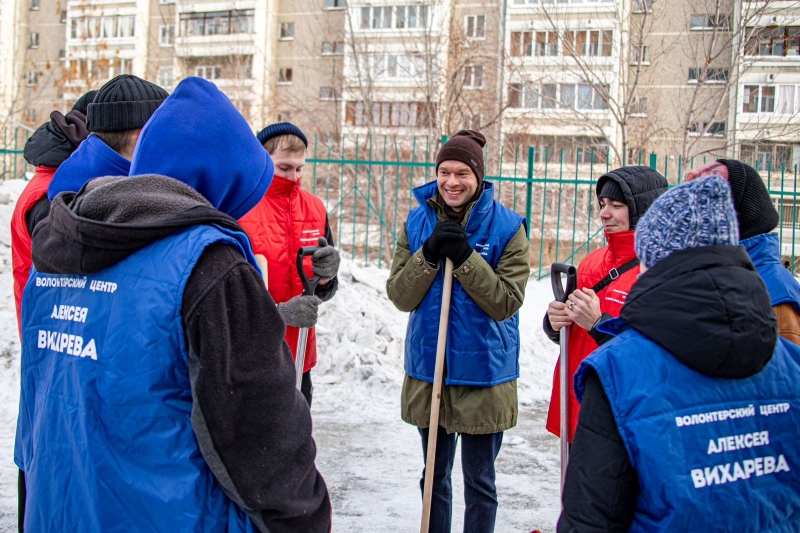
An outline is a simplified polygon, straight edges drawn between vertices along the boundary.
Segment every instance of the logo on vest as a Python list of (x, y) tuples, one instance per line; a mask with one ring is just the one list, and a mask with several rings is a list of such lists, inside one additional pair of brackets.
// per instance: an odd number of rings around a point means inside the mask
[(490, 244), (484, 244), (476, 243), (476, 250), (481, 256), (488, 257), (490, 248)]
[(45, 330), (38, 330), (38, 343), (37, 345), (39, 349), (46, 349), (60, 353), (66, 353), (73, 356), (82, 358), (87, 357), (97, 361), (97, 354), (95, 340), (91, 338), (88, 343), (84, 343), (83, 337), (61, 332), (53, 332)]

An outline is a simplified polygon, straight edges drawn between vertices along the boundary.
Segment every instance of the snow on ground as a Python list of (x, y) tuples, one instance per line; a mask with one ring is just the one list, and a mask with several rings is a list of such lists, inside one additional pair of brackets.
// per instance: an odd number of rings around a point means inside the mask
[[(317, 466), (326, 479), (334, 505), (334, 532), (417, 532), (421, 511), (419, 479), (423, 465), (421, 443), (416, 429), (400, 420), (400, 391), (403, 377), (402, 358), (407, 315), (396, 310), (386, 296), (384, 286), (389, 271), (344, 262), (340, 272), (340, 290), (332, 301), (323, 305), (318, 326), (319, 362), (312, 374), (314, 385), (313, 414), (318, 451)], [(541, 318), (552, 295), (548, 281), (530, 281), (520, 320), (522, 338), (519, 425), (506, 433), (497, 464), (497, 484), (500, 504), (496, 532), (553, 531), (559, 512), (558, 489), (558, 440), (543, 429), (550, 394), (552, 373), (559, 350), (541, 333)], [(19, 346), (14, 308), (9, 227), (14, 202), (26, 184), (22, 181), (8, 181), (0, 185), (0, 196), (7, 191), (13, 202), (0, 206), (0, 532), (16, 530), (16, 468), (13, 462), (13, 447), (19, 396)], [(454, 512), (453, 531), (460, 532), (463, 526), (463, 484), (458, 453), (453, 473)]]

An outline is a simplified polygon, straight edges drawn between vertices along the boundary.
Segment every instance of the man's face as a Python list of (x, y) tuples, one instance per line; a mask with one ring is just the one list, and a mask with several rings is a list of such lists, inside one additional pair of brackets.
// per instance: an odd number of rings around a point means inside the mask
[(478, 181), (476, 176), (470, 167), (464, 163), (459, 161), (448, 160), (441, 163), (438, 170), (437, 180), (439, 193), (447, 205), (456, 210), (463, 208), (467, 205), (474, 195), (478, 187)]
[(275, 175), (293, 181), (301, 180), (302, 176), (302, 172), (305, 165), (305, 152), (289, 152), (285, 150), (278, 150), (276, 153), (271, 155), (275, 170)]
[(625, 203), (612, 200), (608, 198), (599, 198), (600, 210), (600, 218), (606, 232), (611, 233), (621, 232), (630, 230), (630, 223), (628, 207)]

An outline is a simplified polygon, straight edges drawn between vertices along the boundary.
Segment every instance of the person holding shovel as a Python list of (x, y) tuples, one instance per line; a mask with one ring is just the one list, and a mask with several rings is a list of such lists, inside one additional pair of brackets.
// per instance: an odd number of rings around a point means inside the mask
[[(314, 326), (317, 321), (319, 303), (332, 299), (338, 287), (337, 274), (340, 262), (339, 252), (333, 247), (333, 238), (324, 204), (319, 198), (300, 188), (308, 143), (302, 131), (293, 124), (284, 122), (270, 125), (259, 132), (257, 138), (271, 156), (275, 167), (275, 177), (265, 196), (239, 223), (251, 239), (254, 253), (266, 256), (268, 268), (268, 289), (278, 306), (278, 311), (287, 325), (285, 339), (295, 360), (301, 329), (309, 327), (301, 386), (301, 391), (311, 407), (313, 390), (309, 371), (316, 365), (317, 353)], [(301, 247), (316, 246), (324, 241), (324, 245), (304, 262), (307, 277), (316, 275), (320, 278), (313, 295), (304, 295), (302, 283), (295, 262), (297, 252)]]
[[(616, 169), (600, 177), (597, 182), (596, 193), (599, 205), (599, 216), (604, 228), (607, 245), (588, 254), (579, 265), (577, 287), (566, 303), (555, 301), (550, 303), (543, 321), (543, 330), (553, 342), (559, 343), (559, 328), (571, 327), (568, 350), (569, 370), (568, 439), (571, 444), (578, 419), (579, 405), (572, 389), (572, 376), (580, 363), (607, 338), (596, 329), (597, 325), (607, 319), (618, 316), (637, 277), (639, 264), (634, 251), (634, 234), (638, 220), (647, 210), (654, 200), (668, 190), (667, 180), (656, 171), (646, 166), (630, 166)], [(548, 431), (560, 437), (560, 365), (556, 365), (554, 383), (546, 426)]]
[(436, 159), (436, 180), (413, 190), (420, 207), (413, 209), (399, 235), (387, 288), (388, 297), (400, 311), (410, 312), (405, 348), (405, 378), (401, 394), (402, 420), (419, 428), (425, 461), (427, 456), (439, 320), (443, 297), (445, 260), (451, 260), (454, 269), (444, 367), (444, 380), (437, 427), (429, 532), (442, 533), (451, 530), (452, 491), (450, 478), (456, 450), (456, 436), (461, 434), (465, 500), (465, 532), (492, 533), (498, 508), (494, 463), (499, 452), (505, 430), (516, 426), (519, 342), (518, 311), (522, 305), (530, 269), (530, 253), (525, 220), (493, 199), (494, 185), (484, 181), (483, 134), (462, 129), (443, 145)]

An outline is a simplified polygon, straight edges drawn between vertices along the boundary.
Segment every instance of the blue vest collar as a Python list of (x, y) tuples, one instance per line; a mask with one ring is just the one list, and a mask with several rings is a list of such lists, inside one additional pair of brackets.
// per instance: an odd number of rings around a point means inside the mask
[(780, 247), (778, 233), (769, 233), (767, 234), (762, 234), (746, 239), (740, 241), (740, 245), (744, 246), (754, 264), (757, 268), (768, 263), (776, 263), (780, 264)]
[(597, 324), (596, 329), (601, 332), (610, 335), (617, 336), (632, 327), (624, 320), (620, 318), (612, 318)]
[[(485, 214), (491, 209), (493, 200), (494, 186), (492, 182), (484, 181), (483, 184), (484, 189), (483, 192), (473, 207), (469, 215), (468, 224), (475, 214)], [(428, 204), (428, 200), (434, 198), (438, 191), (438, 181), (432, 181), (413, 189), (413, 193), (415, 198), (421, 207), (430, 211), (429, 216), (435, 214)]]

